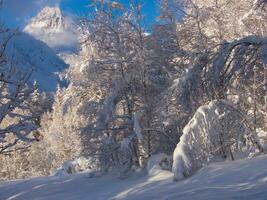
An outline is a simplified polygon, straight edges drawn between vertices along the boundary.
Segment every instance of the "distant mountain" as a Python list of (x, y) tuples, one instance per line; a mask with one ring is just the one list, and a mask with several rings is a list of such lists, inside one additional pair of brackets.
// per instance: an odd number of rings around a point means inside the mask
[[(64, 84), (60, 77), (60, 73), (64, 71), (68, 66), (64, 61), (59, 58), (53, 50), (41, 41), (37, 40), (31, 36), (25, 33), (18, 33), (9, 42), (5, 52), (7, 59), (11, 62), (16, 66), (17, 74), (22, 74), (29, 70), (33, 70), (31, 77), (29, 81), (32, 85), (36, 81), (41, 91), (56, 91), (57, 85)], [(4, 40), (11, 31), (5, 34), (0, 34), (0, 42)]]
[(45, 7), (36, 16), (31, 19), (29, 24), (25, 26), (24, 31), (25, 32), (42, 41), (58, 53), (68, 52), (72, 52), (76, 51), (78, 44), (78, 37), (77, 26), (71, 17), (64, 15), (61, 11), (59, 7)]

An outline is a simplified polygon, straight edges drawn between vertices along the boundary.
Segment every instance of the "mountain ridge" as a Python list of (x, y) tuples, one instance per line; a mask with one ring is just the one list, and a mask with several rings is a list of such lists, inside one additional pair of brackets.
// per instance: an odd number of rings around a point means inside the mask
[(58, 6), (52, 7), (46, 6), (34, 17), (30, 21), (24, 28), (23, 31), (31, 35), (35, 38), (44, 42), (50, 47), (57, 53), (68, 52), (72, 53), (77, 51), (78, 43), (78, 38), (77, 25), (73, 19), (62, 12)]

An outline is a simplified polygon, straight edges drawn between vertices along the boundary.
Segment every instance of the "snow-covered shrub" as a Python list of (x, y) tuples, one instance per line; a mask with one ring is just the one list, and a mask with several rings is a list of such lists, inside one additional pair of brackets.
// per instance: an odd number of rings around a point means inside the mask
[[(90, 97), (86, 97), (82, 96), (80, 88), (71, 84), (67, 88), (58, 90), (55, 95), (55, 101), (52, 108), (51, 112), (44, 114), (41, 119), (41, 127), (39, 130), (43, 138), (40, 142), (35, 145), (34, 149), (32, 148), (33, 154), (31, 160), (38, 160), (41, 155), (42, 157), (42, 161), (38, 166), (38, 170), (36, 169), (35, 171), (46, 171), (45, 175), (49, 174), (62, 165), (65, 161), (74, 159), (82, 155), (81, 153), (83, 146), (82, 139), (81, 130), (88, 122), (91, 119), (89, 115), (86, 115), (80, 112), (81, 107), (85, 110), (83, 106), (88, 102)], [(51, 163), (47, 166), (42, 164), (44, 162)], [(31, 165), (36, 165), (35, 162)], [(34, 150), (39, 149), (38, 151)]]
[(267, 151), (267, 132), (262, 129), (257, 129), (257, 135), (259, 139), (260, 144), (261, 144), (265, 151)]
[(90, 160), (85, 158), (86, 157), (80, 157), (72, 161), (65, 161), (62, 166), (54, 172), (54, 175), (60, 175), (73, 174), (84, 171), (91, 169), (91, 164)]
[(156, 154), (151, 156), (148, 160), (146, 169), (150, 175), (155, 173), (158, 170), (170, 170), (171, 168), (171, 157), (163, 153), (159, 153), (161, 154)]
[(204, 165), (215, 160), (228, 158), (235, 159), (235, 153), (244, 152), (246, 156), (248, 155), (250, 148), (255, 144), (253, 140), (256, 137), (252, 137), (251, 133), (247, 128), (237, 110), (225, 101), (211, 101), (209, 104), (202, 106), (198, 109), (193, 117), (183, 130), (183, 134), (173, 154), (173, 165), (172, 170), (176, 180), (179, 180), (189, 176)]
[(120, 148), (118, 150), (118, 159), (119, 163), (118, 165), (120, 173), (120, 176), (122, 176), (128, 172), (131, 168), (133, 160), (132, 156), (133, 152), (131, 145), (132, 139), (130, 138), (124, 138), (122, 142), (121, 143)]

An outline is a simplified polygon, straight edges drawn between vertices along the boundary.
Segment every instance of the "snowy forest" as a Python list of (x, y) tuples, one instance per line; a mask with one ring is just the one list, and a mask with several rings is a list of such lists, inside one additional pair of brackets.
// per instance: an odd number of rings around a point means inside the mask
[[(169, 171), (172, 186), (182, 181), (188, 180), (212, 164), (245, 162), (251, 159), (265, 160), (263, 172), (267, 178), (266, 158), (267, 146), (267, 0), (158, 0), (157, 4), (159, 12), (155, 23), (149, 27), (145, 25), (146, 16), (143, 10), (144, 0), (129, 0), (126, 5), (121, 1), (101, 0), (88, 1), (88, 13), (84, 16), (66, 16), (59, 7), (44, 7), (22, 30), (8, 28), (4, 23), (0, 25), (0, 199), (23, 199), (19, 197), (10, 198), (1, 195), (1, 190), (7, 181), (22, 179), (30, 180), (36, 177), (57, 176), (61, 177), (84, 173), (93, 180), (112, 175), (118, 181), (123, 181), (138, 174), (144, 176), (156, 174), (157, 170)], [(6, 0), (1, 1), (0, 12), (4, 11)], [(150, 197), (140, 197), (132, 199), (157, 199)], [(248, 168), (245, 175), (251, 174)], [(267, 197), (257, 196), (263, 200)]]

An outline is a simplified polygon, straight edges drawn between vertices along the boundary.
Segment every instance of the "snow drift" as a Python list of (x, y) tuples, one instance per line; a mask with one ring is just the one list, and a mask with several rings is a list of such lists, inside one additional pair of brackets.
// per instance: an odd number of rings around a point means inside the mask
[(74, 174), (85, 171), (90, 171), (91, 167), (91, 162), (90, 160), (85, 158), (86, 157), (79, 157), (72, 161), (65, 161), (62, 166), (53, 173), (53, 175), (58, 176), (63, 176), (69, 174)]
[(160, 170), (170, 170), (171, 166), (170, 168), (172, 162), (171, 157), (163, 153), (159, 153), (161, 154), (156, 154), (151, 156), (148, 160), (146, 169), (147, 169), (149, 175), (151, 175), (155, 174)]
[(214, 163), (200, 170), (193, 176), (184, 181), (176, 182), (172, 181), (173, 174), (167, 171), (161, 170), (151, 176), (147, 176), (142, 174), (135, 175), (123, 180), (109, 176), (104, 176), (95, 178), (88, 178), (87, 173), (64, 176), (59, 176), (41, 177), (28, 180), (15, 181), (0, 183), (0, 199), (25, 200), (35, 199), (52, 200), (66, 199), (71, 200), (120, 200), (143, 200), (160, 199), (171, 200), (175, 199), (184, 200), (203, 200), (212, 199), (221, 200), (232, 199), (241, 200), (245, 199), (262, 200), (266, 200), (267, 193), (266, 189), (267, 183), (267, 173), (266, 169), (267, 161), (267, 156), (260, 156), (256, 158), (231, 162), (218, 163)]

